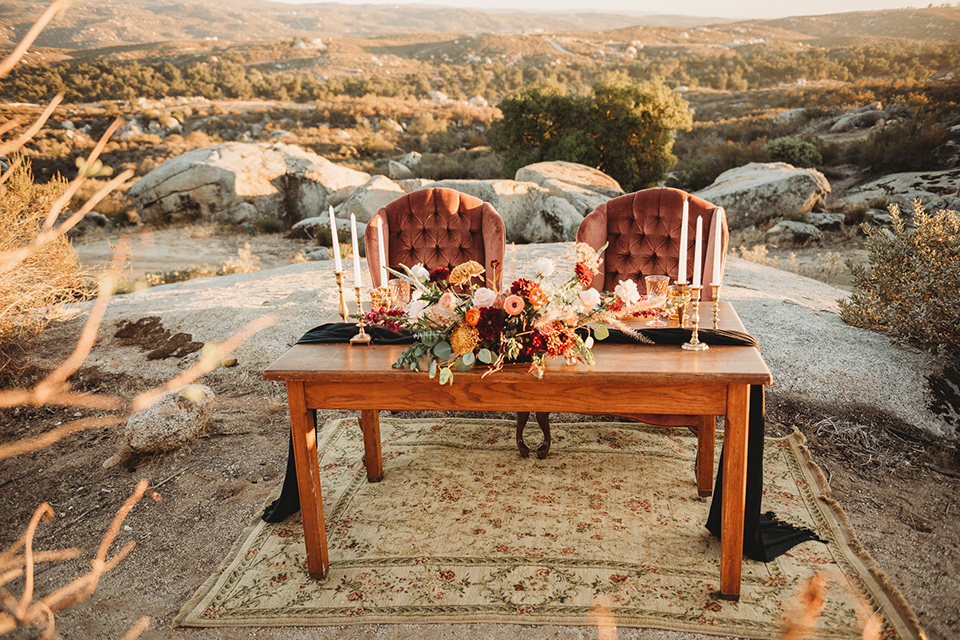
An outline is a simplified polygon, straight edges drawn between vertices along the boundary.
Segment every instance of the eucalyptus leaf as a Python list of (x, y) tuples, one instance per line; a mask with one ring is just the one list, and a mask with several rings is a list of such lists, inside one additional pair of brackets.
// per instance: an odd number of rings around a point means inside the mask
[(432, 379), (436, 377), (437, 373), (438, 366), (436, 360), (431, 360), (429, 366), (429, 377)]
[(455, 367), (457, 371), (463, 372), (468, 371), (472, 368), (472, 364), (466, 364), (462, 357), (456, 359), (454, 363), (454, 367)]
[(483, 348), (485, 349), (481, 349), (477, 355), (477, 359), (481, 362), (485, 364), (490, 364), (495, 359), (492, 353), (489, 349)]
[(440, 385), (448, 384), (452, 384), (453, 376), (452, 372), (450, 371), (449, 367), (444, 367), (439, 370), (439, 381)]
[(476, 357), (472, 352), (464, 353), (460, 358), (465, 365), (471, 366), (475, 363)]
[(450, 357), (453, 352), (449, 342), (444, 341), (440, 342), (433, 347), (433, 352), (436, 357), (440, 359), (446, 359)]
[(609, 332), (607, 328), (603, 324), (599, 324), (594, 330), (594, 335), (597, 340), (603, 340), (609, 337)]

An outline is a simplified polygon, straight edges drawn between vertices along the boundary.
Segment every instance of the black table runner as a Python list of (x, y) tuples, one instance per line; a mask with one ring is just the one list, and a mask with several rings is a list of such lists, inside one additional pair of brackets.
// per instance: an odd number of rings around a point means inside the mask
[[(764, 390), (762, 385), (752, 385), (750, 389), (747, 442), (747, 481), (744, 520), (744, 553), (752, 559), (767, 562), (781, 555), (796, 545), (809, 540), (823, 541), (813, 531), (778, 520), (772, 512), (762, 513), (761, 506), (763, 483), (763, 453), (765, 424), (764, 409)], [(300, 509), (299, 498), (291, 432), (286, 474), (279, 498), (266, 507), (261, 518), (268, 522), (280, 522)], [(330, 323), (311, 329), (296, 344), (337, 343), (348, 342), (358, 331), (356, 324)], [(756, 339), (744, 332), (708, 329), (700, 329), (698, 335), (702, 342), (712, 345), (757, 346)], [(724, 454), (722, 449), (716, 482), (706, 527), (715, 537), (720, 538)], [(639, 329), (638, 333), (656, 344), (682, 344), (690, 340), (690, 329), (666, 328), (662, 329)], [(375, 324), (365, 328), (375, 344), (411, 344), (414, 338), (407, 332), (397, 333)], [(638, 343), (635, 338), (614, 328), (603, 342), (623, 344)]]

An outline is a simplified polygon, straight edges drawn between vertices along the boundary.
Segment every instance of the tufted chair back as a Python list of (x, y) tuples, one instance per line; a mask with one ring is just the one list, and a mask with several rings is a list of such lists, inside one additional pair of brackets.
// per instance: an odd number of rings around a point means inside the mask
[[(683, 191), (670, 188), (652, 188), (620, 196), (601, 204), (585, 217), (577, 231), (577, 240), (598, 249), (606, 242), (608, 245), (603, 255), (603, 271), (593, 279), (591, 285), (599, 291), (612, 291), (620, 280), (635, 280), (641, 293), (645, 293), (644, 275), (667, 275), (674, 281), (679, 271), (680, 231), (684, 199), (689, 202), (688, 231), (687, 279), (692, 281), (696, 227), (696, 220), (701, 215), (704, 219), (703, 228), (702, 283), (707, 286), (723, 274), (729, 237), (724, 210)], [(713, 274), (714, 253), (721, 251), (720, 274)], [(705, 301), (712, 301), (712, 289), (705, 285), (700, 298)], [(714, 247), (715, 229), (718, 224), (721, 229), (721, 247)]]
[(364, 238), (367, 261), (374, 286), (380, 286), (380, 265), (377, 241), (376, 218), (383, 219), (387, 266), (397, 270), (401, 264), (410, 267), (420, 262), (429, 270), (444, 267), (452, 268), (472, 259), (484, 266), (486, 286), (493, 288), (503, 267), (505, 251), (505, 228), (501, 217), (491, 205), (475, 197), (448, 188), (424, 188), (404, 195), (379, 209), (367, 225)]

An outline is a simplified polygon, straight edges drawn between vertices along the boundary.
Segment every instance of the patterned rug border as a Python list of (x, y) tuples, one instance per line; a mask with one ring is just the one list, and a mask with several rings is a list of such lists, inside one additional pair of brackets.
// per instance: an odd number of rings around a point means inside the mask
[[(581, 626), (596, 626), (596, 619), (592, 608), (585, 608), (576, 619), (570, 606), (552, 615), (534, 615), (518, 617), (516, 609), (496, 613), (496, 607), (482, 605), (472, 614), (464, 615), (465, 606), (456, 606), (457, 613), (436, 616), (437, 606), (430, 607), (430, 619), (400, 616), (385, 611), (379, 614), (367, 613), (360, 619), (348, 616), (346, 609), (341, 617), (328, 616), (322, 620), (293, 616), (286, 619), (269, 618), (257, 615), (226, 621), (190, 619), (202, 603), (221, 588), (246, 551), (269, 525), (256, 517), (238, 536), (218, 568), (182, 607), (172, 623), (172, 627), (228, 628), (232, 627), (355, 626), (391, 624), (503, 624)], [(788, 457), (789, 465), (807, 481), (806, 491), (811, 514), (829, 528), (831, 544), (837, 547), (853, 572), (862, 578), (860, 586), (866, 594), (874, 611), (882, 611), (899, 638), (925, 639), (918, 620), (899, 590), (886, 576), (877, 563), (859, 541), (849, 520), (838, 503), (830, 497), (831, 489), (823, 473), (813, 460), (802, 433), (796, 430), (784, 438), (765, 438), (770, 443), (788, 442), (793, 455)], [(616, 624), (620, 626), (729, 636), (731, 630), (706, 628), (693, 620), (673, 619), (660, 622), (631, 617), (628, 609), (619, 607), (616, 614)], [(768, 630), (752, 629), (743, 624), (737, 628), (737, 637), (764, 640), (771, 637)], [(628, 429), (645, 427), (644, 423), (580, 422), (568, 424), (584, 427), (596, 424)], [(334, 433), (333, 423), (356, 420), (348, 417), (328, 419), (317, 429), (326, 433), (324, 441)], [(462, 418), (474, 423), (507, 424), (505, 420), (486, 418)], [(393, 422), (421, 422), (430, 418), (397, 418), (391, 417), (381, 419)]]

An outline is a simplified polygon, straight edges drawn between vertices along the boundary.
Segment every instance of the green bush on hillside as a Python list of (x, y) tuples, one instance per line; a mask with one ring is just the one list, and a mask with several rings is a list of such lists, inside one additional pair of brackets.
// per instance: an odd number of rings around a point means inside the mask
[(886, 331), (895, 338), (960, 362), (960, 212), (942, 210), (934, 214), (925, 214), (918, 200), (914, 206), (915, 229), (908, 229), (895, 205), (890, 207), (893, 223), (892, 233), (865, 225), (865, 246), (868, 252), (869, 268), (848, 263), (858, 290), (848, 300), (840, 302), (842, 319), (849, 324), (864, 328)]
[(612, 176), (628, 191), (655, 185), (663, 179), (677, 159), (671, 152), (674, 143), (673, 136), (678, 129), (690, 129), (693, 118), (687, 103), (660, 80), (635, 83), (622, 74), (611, 74), (595, 85), (590, 95), (571, 95), (558, 85), (535, 85), (503, 100), (500, 105), (503, 118), (492, 123), (489, 137), (492, 147), (503, 159), (505, 177), (512, 177), (518, 168), (534, 162), (560, 160), (578, 163), (597, 168)]
[(782, 137), (771, 141), (764, 145), (763, 149), (770, 154), (771, 159), (777, 162), (782, 162), (790, 164), (796, 167), (810, 168), (822, 165), (822, 158), (817, 148), (813, 143), (794, 137)]

